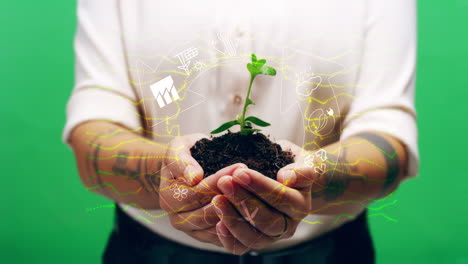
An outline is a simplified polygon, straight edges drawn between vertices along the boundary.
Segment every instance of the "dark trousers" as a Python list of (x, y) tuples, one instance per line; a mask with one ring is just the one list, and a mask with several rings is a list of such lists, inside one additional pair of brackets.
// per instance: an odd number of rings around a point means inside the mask
[(366, 212), (362, 213), (352, 221), (322, 236), (292, 247), (272, 252), (262, 253), (255, 256), (248, 253), (242, 256), (238, 256), (201, 250), (185, 246), (171, 241), (155, 234), (137, 222), (132, 219), (116, 205), (116, 225), (110, 237), (103, 256), (103, 263), (146, 263), (169, 264), (219, 264), (280, 264), (284, 263), (293, 264), (304, 264), (357, 263), (361, 264), (374, 263), (375, 254), (369, 231)]

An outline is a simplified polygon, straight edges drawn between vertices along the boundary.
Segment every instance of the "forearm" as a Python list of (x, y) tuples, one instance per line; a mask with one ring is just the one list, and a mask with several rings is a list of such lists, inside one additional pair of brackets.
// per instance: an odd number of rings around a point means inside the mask
[(379, 132), (369, 132), (360, 134), (356, 136), (328, 146), (325, 149), (327, 153), (327, 158), (324, 162), (320, 161), (316, 166), (322, 166), (325, 171), (314, 186), (312, 190), (313, 206), (313, 213), (320, 214), (340, 214), (347, 213), (351, 214), (360, 210), (376, 199), (383, 198), (397, 188), (400, 181), (406, 175), (407, 157), (406, 150), (402, 143), (390, 136)]
[(115, 201), (129, 204), (131, 203), (138, 207), (152, 209), (160, 209), (158, 195), (161, 165), (166, 151), (166, 146), (150, 140), (128, 130), (116, 124), (103, 121), (91, 121), (82, 124), (74, 129), (70, 139), (71, 145), (74, 151), (80, 177), (83, 183), (89, 190), (100, 194)]

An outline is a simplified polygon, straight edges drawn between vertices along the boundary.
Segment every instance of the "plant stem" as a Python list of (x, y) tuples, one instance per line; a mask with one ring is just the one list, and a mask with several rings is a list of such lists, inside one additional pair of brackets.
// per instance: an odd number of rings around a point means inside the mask
[(241, 133), (244, 129), (245, 125), (245, 116), (247, 109), (250, 94), (252, 85), (255, 78), (255, 77), (256, 76), (251, 74), (250, 82), (247, 94), (245, 101), (241, 118)]

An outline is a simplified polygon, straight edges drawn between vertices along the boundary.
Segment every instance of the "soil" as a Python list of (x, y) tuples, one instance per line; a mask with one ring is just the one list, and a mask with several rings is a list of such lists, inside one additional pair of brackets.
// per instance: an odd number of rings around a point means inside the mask
[(258, 171), (264, 175), (276, 180), (276, 176), (279, 169), (289, 164), (294, 162), (294, 156), (289, 150), (283, 151), (281, 146), (273, 142), (262, 133), (255, 133), (248, 135), (241, 135), (239, 132), (233, 133), (229, 132), (219, 137), (213, 137), (210, 139), (205, 138), (197, 141), (191, 149), (191, 154), (203, 168), (205, 177), (213, 174), (224, 167), (237, 163), (243, 163), (251, 169)]

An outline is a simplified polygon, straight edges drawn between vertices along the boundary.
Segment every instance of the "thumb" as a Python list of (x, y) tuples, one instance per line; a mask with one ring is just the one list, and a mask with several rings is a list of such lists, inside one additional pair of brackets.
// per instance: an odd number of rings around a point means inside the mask
[(191, 134), (184, 136), (178, 137), (172, 140), (169, 144), (168, 150), (166, 154), (165, 161), (165, 165), (169, 172), (168, 176), (174, 179), (183, 180), (190, 186), (194, 186), (203, 179), (204, 172), (202, 168), (198, 162), (192, 157), (190, 148), (199, 140), (206, 136), (202, 134)]
[(296, 163), (294, 163), (284, 167), (278, 172), (277, 176), (277, 180), (281, 183), (289, 187), (297, 189), (301, 189), (311, 187), (313, 183), (317, 181), (319, 175), (314, 172), (313, 168), (300, 166)]

